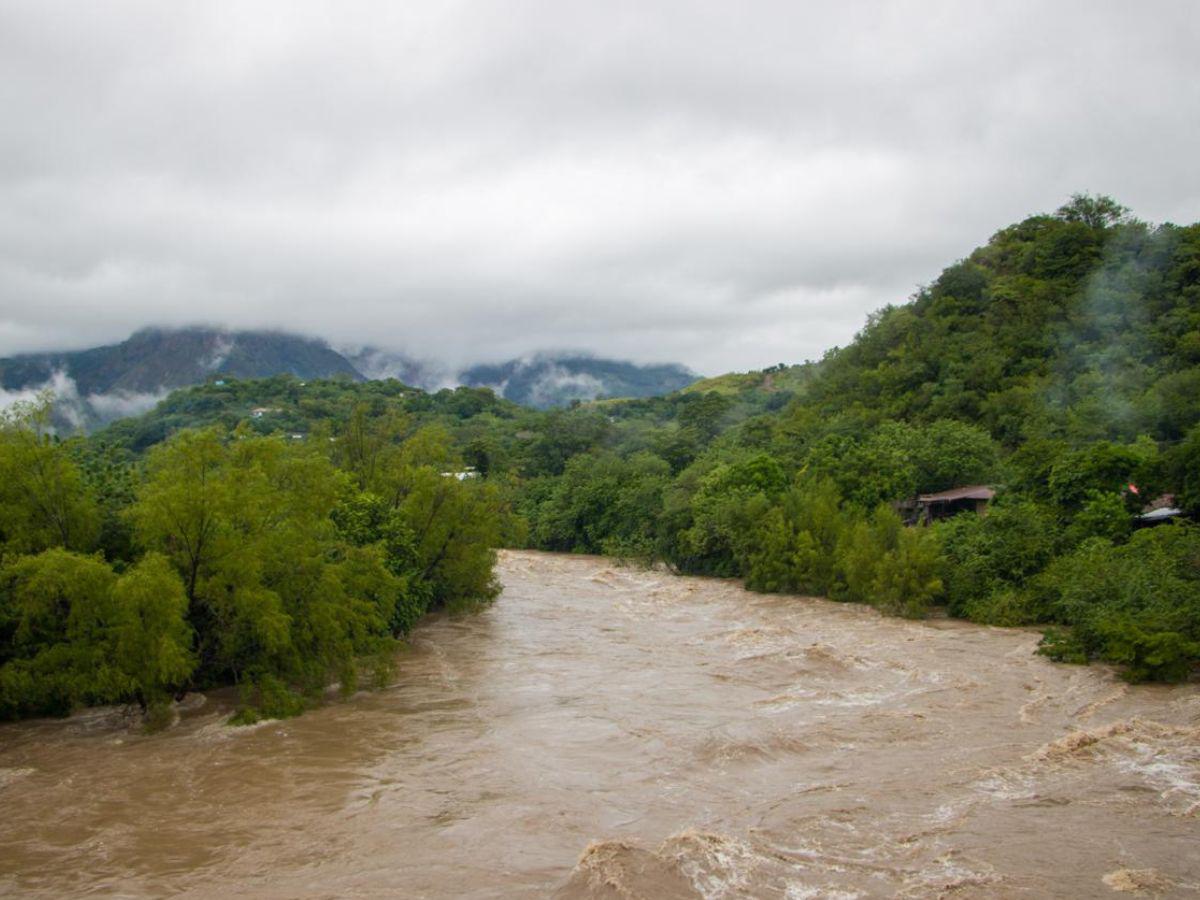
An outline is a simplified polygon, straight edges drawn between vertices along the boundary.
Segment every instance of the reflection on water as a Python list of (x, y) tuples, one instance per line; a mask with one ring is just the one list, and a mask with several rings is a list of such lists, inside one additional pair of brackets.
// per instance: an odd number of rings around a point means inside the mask
[(493, 608), (477, 617), (430, 622), (401, 660), (397, 685), (288, 720), (234, 730), (222, 724), (229, 711), (221, 697), (184, 703), (179, 724), (164, 734), (143, 737), (116, 710), (92, 711), (68, 720), (0, 726), (0, 893), (46, 896), (488, 897), (503, 896), (707, 898), (976, 897), (1190, 896), (1200, 889), (1200, 696), (1197, 686), (1126, 687), (1106, 669), (1058, 666), (1033, 655), (1037, 634), (947, 622), (921, 623), (884, 619), (861, 607), (747, 593), (730, 583), (618, 568), (598, 559), (506, 552), (500, 568), (506, 590)]

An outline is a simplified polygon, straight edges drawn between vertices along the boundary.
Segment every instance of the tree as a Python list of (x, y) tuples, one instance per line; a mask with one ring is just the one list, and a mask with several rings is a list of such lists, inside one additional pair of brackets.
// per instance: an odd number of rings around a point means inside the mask
[(404, 497), (396, 508), (413, 535), (418, 578), (427, 583), (434, 603), (454, 609), (468, 608), (491, 601), (500, 590), (494, 577), (495, 551), (501, 530), (502, 502), (496, 489), (489, 484), (443, 476), (433, 468), (423, 466), (408, 470)]
[(164, 556), (153, 553), (145, 556), (122, 576), (113, 588), (113, 598), (119, 611), (114, 638), (114, 652), (119, 666), (131, 680), (139, 702), (147, 712), (162, 710), (173, 690), (185, 683), (195, 667), (196, 661), (191, 651), (193, 636), (186, 619), (187, 598), (178, 575)]
[(1059, 208), (1054, 215), (1065, 222), (1080, 222), (1091, 228), (1105, 228), (1125, 221), (1131, 211), (1118, 203), (1110, 197), (1102, 195), (1095, 196), (1085, 193), (1077, 193), (1072, 196), (1070, 201)]
[(0, 541), (5, 554), (37, 552), (50, 547), (65, 547), (76, 550), (90, 550), (99, 532), (99, 514), (79, 469), (63, 444), (54, 440), (47, 430), (50, 410), (49, 401), (45, 399), (36, 404), (19, 404), (0, 415)]
[(0, 594), (0, 622), (7, 636), (0, 671), (0, 715), (11, 717), (31, 715), (63, 715), (80, 705), (120, 701), (131, 692), (134, 683), (119, 664), (114, 642), (123, 616), (112, 589), (117, 577), (101, 559), (57, 548), (10, 563), (2, 572), (3, 590)]
[[(246, 704), (267, 715), (291, 714), (302, 706), (301, 697), (315, 697), (334, 676), (348, 687), (355, 682), (355, 659), (378, 654), (388, 643), (397, 595), (382, 554), (348, 552), (339, 546), (333, 512), (339, 496), (347, 490), (346, 480), (315, 447), (236, 433), (228, 440), (215, 430), (182, 433), (149, 454), (146, 479), (131, 512), (142, 546), (164, 553), (183, 578), (189, 621), (197, 637), (198, 677), (202, 683), (230, 681), (249, 685)], [(347, 589), (348, 581), (368, 591), (365, 596)]]
[(1176, 487), (1176, 501), (1186, 513), (1194, 518), (1200, 518), (1200, 424), (1191, 429), (1184, 440), (1170, 451), (1167, 462), (1172, 482)]

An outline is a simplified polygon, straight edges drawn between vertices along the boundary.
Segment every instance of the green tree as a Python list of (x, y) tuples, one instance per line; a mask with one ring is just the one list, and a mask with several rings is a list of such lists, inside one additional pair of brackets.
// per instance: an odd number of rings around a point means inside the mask
[(166, 558), (159, 554), (148, 554), (119, 578), (113, 589), (113, 599), (119, 612), (115, 624), (114, 652), (119, 665), (132, 682), (138, 700), (146, 712), (161, 711), (174, 689), (186, 682), (195, 667), (195, 659), (191, 652), (193, 636), (186, 619), (187, 598), (179, 577)]
[(117, 577), (103, 560), (57, 548), (12, 562), (2, 570), (3, 591), (0, 595), (0, 624), (6, 636), (0, 672), (0, 712), (6, 717), (65, 714), (80, 705), (120, 701), (132, 691), (133, 683), (119, 663), (113, 641), (123, 616), (112, 590)]
[(91, 550), (99, 532), (99, 515), (82, 475), (65, 447), (48, 433), (50, 406), (44, 401), (38, 404), (19, 404), (0, 416), (0, 541), (5, 554), (37, 552), (50, 547), (64, 547), (76, 550)]

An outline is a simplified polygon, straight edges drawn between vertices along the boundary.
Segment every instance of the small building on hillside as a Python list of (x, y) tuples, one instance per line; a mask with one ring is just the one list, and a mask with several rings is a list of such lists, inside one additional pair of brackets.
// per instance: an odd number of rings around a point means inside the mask
[(1174, 495), (1164, 494), (1152, 501), (1144, 507), (1142, 513), (1135, 518), (1135, 527), (1149, 527), (1170, 522), (1182, 516), (1183, 512), (1177, 505)]
[(961, 512), (972, 511), (979, 515), (984, 515), (988, 505), (995, 495), (995, 489), (984, 485), (970, 485), (934, 493), (924, 494), (894, 504), (906, 524), (926, 524), (955, 515)]

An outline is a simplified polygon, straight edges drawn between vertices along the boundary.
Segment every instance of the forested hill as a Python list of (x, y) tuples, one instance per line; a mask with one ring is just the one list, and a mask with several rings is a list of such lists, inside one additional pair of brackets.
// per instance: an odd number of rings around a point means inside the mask
[(947, 417), (979, 424), (1009, 448), (1035, 438), (1059, 437), (1075, 442), (1103, 439), (1129, 440), (1143, 433), (1159, 440), (1177, 440), (1198, 420), (1200, 389), (1200, 225), (1155, 227), (1131, 218), (1123, 208), (1107, 198), (1079, 197), (1053, 215), (1038, 215), (997, 232), (987, 244), (947, 269), (908, 304), (888, 307), (873, 315), (851, 346), (831, 352), (804, 397), (789, 412), (800, 431), (811, 430), (806, 422), (826, 421), (825, 430), (853, 429), (853, 423), (897, 419), (920, 423)]
[[(1200, 419), (1200, 226), (1150, 225), (1136, 220), (1111, 199), (1079, 196), (1055, 213), (1034, 216), (997, 232), (987, 244), (946, 269), (907, 303), (878, 310), (848, 347), (831, 349), (819, 362), (700, 380), (669, 396), (582, 404), (575, 412), (542, 416), (521, 414), (485, 389), (423, 393), (386, 381), (360, 388), (269, 380), (257, 388), (246, 382), (203, 386), (172, 397), (156, 413), (120, 424), (115, 431), (143, 445), (174, 428), (217, 421), (230, 425), (259, 405), (270, 410), (255, 427), (305, 431), (313, 419), (335, 417), (348, 398), (405, 395), (407, 408), (454, 410), (453, 421), (486, 410), (499, 419), (473, 437), (502, 448), (518, 470), (524, 463), (512, 435), (548, 423), (604, 421), (597, 444), (621, 451), (648, 449), (679, 470), (700, 456), (710, 444), (757, 446), (799, 463), (809, 452), (846, 450), (884, 423), (926, 424), (953, 420), (985, 430), (1005, 453), (1050, 442), (1073, 449), (1104, 440), (1127, 444), (1142, 435), (1165, 448), (1177, 444)], [(475, 381), (506, 380), (519, 366), (478, 372)]]

